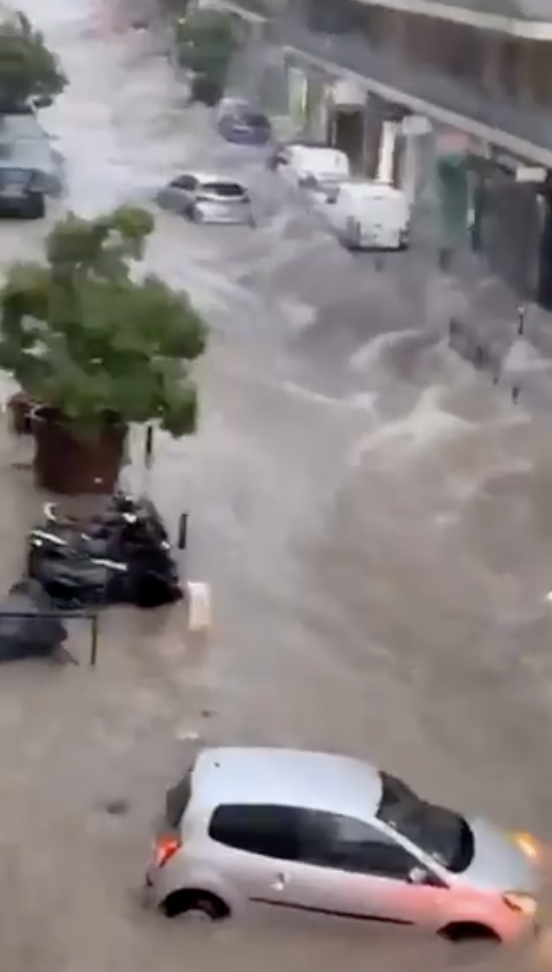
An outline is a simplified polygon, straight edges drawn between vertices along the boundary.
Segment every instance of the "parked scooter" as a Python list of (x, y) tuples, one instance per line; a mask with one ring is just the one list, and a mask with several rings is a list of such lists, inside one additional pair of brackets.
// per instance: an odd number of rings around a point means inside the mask
[(130, 603), (140, 607), (155, 607), (180, 600), (182, 593), (165, 526), (154, 505), (147, 499), (135, 500), (124, 493), (116, 493), (102, 512), (84, 520), (69, 519), (60, 514), (55, 504), (46, 504), (44, 509), (46, 526), (34, 529), (29, 535), (27, 564), (29, 576), (37, 579), (57, 603), (67, 603), (76, 605)]

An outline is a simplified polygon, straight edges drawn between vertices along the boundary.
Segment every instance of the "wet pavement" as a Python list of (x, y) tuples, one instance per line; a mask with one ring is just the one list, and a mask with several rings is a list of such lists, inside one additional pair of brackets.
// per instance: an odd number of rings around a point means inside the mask
[[(285, 199), (281, 185), (255, 155), (218, 143), (207, 112), (183, 107), (183, 93), (146, 36), (111, 32), (105, 12), (83, 0), (28, 0), (22, 5), (62, 54), (72, 85), (43, 119), (67, 156), (70, 206), (88, 214), (122, 201), (147, 201), (164, 178), (190, 164), (229, 169), (249, 179), (262, 218), (259, 229), (198, 227), (161, 212), (147, 263), (173, 284), (187, 287), (212, 324), (212, 347), (201, 367), (202, 415), (199, 436), (187, 442), (158, 438), (154, 468), (146, 479), (139, 462), (141, 437), (135, 436), (136, 464), (125, 474), (128, 481), (151, 490), (174, 530), (181, 510), (191, 510), (190, 547), (183, 570), (212, 584), (215, 616), (209, 643), (189, 642), (181, 609), (148, 615), (116, 610), (103, 617), (98, 669), (85, 668), (89, 632), (75, 626), (70, 638), (84, 665), (59, 671), (36, 666), (5, 668), (0, 678), (0, 866), (5, 891), (0, 918), (3, 969), (7, 972), (144, 972), (202, 968), (320, 970), (346, 962), (352, 971), (370, 965), (380, 972), (426, 968), (529, 969), (546, 967), (546, 941), (522, 953), (480, 954), (436, 942), (366, 929), (228, 928), (191, 930), (142, 911), (136, 897), (164, 789), (188, 758), (191, 733), (213, 741), (301, 745), (360, 754), (404, 776), (429, 796), (552, 840), (552, 793), (547, 760), (552, 721), (551, 632), (552, 461), (548, 414), (523, 395), (519, 405), (451, 353), (444, 332), (452, 295), (421, 252), (387, 258), (379, 271), (370, 257), (355, 258), (340, 250), (311, 214)], [(21, 534), (41, 503), (30, 484), (25, 445), (11, 443), (4, 433), (0, 438), (4, 486), (0, 515), (3, 584), (7, 586), (20, 566)], [(5, 223), (0, 228), (3, 262), (38, 255), (44, 227)], [(123, 816), (108, 815), (105, 804), (121, 799), (129, 803)], [(520, 341), (509, 353), (524, 361)]]

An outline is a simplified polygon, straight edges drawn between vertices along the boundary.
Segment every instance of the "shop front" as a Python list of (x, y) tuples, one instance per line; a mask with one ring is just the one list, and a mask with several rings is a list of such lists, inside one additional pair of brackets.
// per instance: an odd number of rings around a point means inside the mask
[(490, 269), (516, 293), (526, 299), (542, 301), (549, 306), (552, 302), (551, 264), (552, 234), (549, 194), (546, 188), (546, 170), (532, 169), (518, 160), (491, 150), (487, 159), (472, 155), (468, 156), (471, 185), (471, 246), (483, 256)]
[(437, 242), (442, 253), (449, 253), (465, 244), (468, 238), (471, 202), (470, 195), (470, 174), (468, 158), (469, 136), (456, 130), (440, 129), (435, 133), (435, 169), (434, 174), (436, 191), (437, 213)]

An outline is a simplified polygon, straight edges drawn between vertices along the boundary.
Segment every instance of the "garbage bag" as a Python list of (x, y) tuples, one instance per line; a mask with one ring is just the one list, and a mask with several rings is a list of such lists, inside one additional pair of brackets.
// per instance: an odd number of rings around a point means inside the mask
[(43, 593), (22, 584), (14, 587), (11, 592), (0, 600), (0, 663), (28, 658), (46, 658), (54, 656), (62, 647), (67, 638), (67, 630), (61, 619), (49, 615), (53, 610), (53, 606)]

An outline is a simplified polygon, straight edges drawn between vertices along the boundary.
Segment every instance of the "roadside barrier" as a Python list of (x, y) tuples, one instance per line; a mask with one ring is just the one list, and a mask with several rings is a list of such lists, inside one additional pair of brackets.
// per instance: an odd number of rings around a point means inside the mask
[[(516, 404), (520, 401), (521, 389), (518, 383), (513, 382), (506, 385), (502, 378), (502, 364), (505, 350), (499, 351), (490, 344), (485, 343), (480, 334), (477, 327), (455, 317), (450, 317), (448, 325), (448, 346), (478, 371), (488, 374), (494, 385), (501, 385), (507, 389), (513, 403)], [(517, 311), (517, 324), (515, 334), (511, 333), (512, 343), (518, 337), (523, 337), (525, 333), (526, 321), (526, 307), (520, 306)]]

